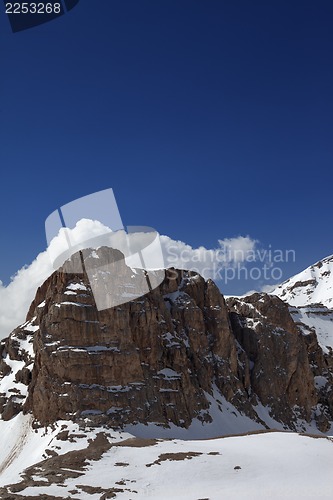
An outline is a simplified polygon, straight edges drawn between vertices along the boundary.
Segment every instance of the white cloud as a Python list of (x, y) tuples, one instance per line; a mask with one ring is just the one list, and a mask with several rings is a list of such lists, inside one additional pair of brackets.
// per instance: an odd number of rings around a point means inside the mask
[(218, 240), (221, 250), (224, 252), (227, 263), (238, 263), (245, 262), (255, 252), (258, 241), (252, 239), (248, 236), (244, 237), (239, 235), (238, 237), (221, 240)]
[(13, 329), (24, 321), (30, 305), (33, 299), (37, 289), (53, 271), (50, 259), (47, 252), (41, 252), (30, 266), (24, 267), (17, 272), (8, 286), (0, 285), (0, 339), (8, 335)]
[[(74, 251), (91, 246), (95, 247), (106, 245), (131, 253), (139, 248), (147, 249), (146, 254), (155, 267), (163, 267), (160, 256), (156, 260), (156, 242), (152, 244), (152, 235), (145, 233), (134, 233), (126, 240), (125, 233), (121, 231), (114, 233), (97, 221), (81, 220), (73, 230), (61, 229), (58, 236), (52, 240), (47, 251), (41, 252), (31, 264), (20, 269), (13, 278), (9, 286), (4, 286), (0, 281), (0, 339), (5, 337), (16, 327), (24, 322), (30, 305), (38, 288), (66, 259)], [(233, 266), (246, 259), (247, 253), (255, 249), (257, 242), (249, 237), (242, 237), (220, 240), (217, 249), (207, 249), (203, 247), (194, 248), (181, 241), (176, 241), (166, 236), (161, 236), (160, 241), (164, 259), (165, 267), (172, 267), (196, 270), (206, 278), (211, 277), (218, 279), (218, 270), (229, 266)], [(130, 264), (132, 259), (129, 257), (125, 260)], [(71, 250), (68, 250), (68, 241), (70, 241)], [(155, 250), (149, 252), (149, 248)]]
[(255, 293), (265, 293), (270, 294), (280, 285), (278, 284), (270, 284), (266, 285), (262, 285), (257, 287), (259, 288), (249, 290), (245, 293), (241, 295), (237, 296), (240, 297), (245, 297), (251, 295)]
[(207, 279), (210, 277), (217, 280), (219, 279), (219, 272), (228, 267), (233, 267), (241, 263), (245, 263), (250, 255), (254, 253), (258, 242), (252, 239), (248, 236), (245, 237), (241, 236), (234, 238), (218, 240), (219, 246), (214, 249), (208, 249), (202, 246), (197, 248), (193, 248), (181, 241), (175, 241), (165, 235), (160, 237), (163, 250), (164, 259), (168, 267), (174, 267), (184, 269), (191, 269), (198, 272)]
[(272, 292), (278, 287), (280, 283), (275, 283), (277, 284), (265, 285), (262, 286), (260, 291), (264, 293), (268, 293), (268, 294)]
[[(4, 287), (2, 283), (0, 285), (0, 339), (5, 337), (16, 327), (24, 322), (30, 305), (38, 288), (54, 271), (53, 262), (54, 258), (67, 250), (68, 246), (65, 229), (61, 229), (59, 235), (53, 239), (47, 251), (41, 252), (31, 264), (20, 269), (13, 277), (9, 285)], [(79, 248), (78, 241), (84, 241), (101, 234), (105, 234), (105, 226), (97, 222), (86, 221), (82, 224), (81, 220), (73, 231), (67, 230), (74, 248)], [(59, 261), (59, 267), (69, 255), (64, 252), (62, 261)]]

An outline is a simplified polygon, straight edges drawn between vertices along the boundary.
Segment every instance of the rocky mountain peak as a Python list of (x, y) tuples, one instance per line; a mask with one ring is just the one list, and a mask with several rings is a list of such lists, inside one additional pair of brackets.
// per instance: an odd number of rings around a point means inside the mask
[[(104, 247), (96, 250), (88, 249), (73, 256), (39, 288), (28, 312), (27, 321), (0, 344), (0, 411), (4, 420), (20, 412), (31, 413), (39, 424), (46, 425), (59, 420), (81, 421), (87, 419), (115, 428), (122, 428), (131, 425), (153, 425), (163, 428), (209, 428), (219, 435), (237, 429), (252, 430), (274, 426), (286, 429), (313, 429), (314, 424), (321, 431), (327, 431), (332, 420), (333, 408), (331, 391), (322, 390), (324, 380), (328, 387), (332, 380), (329, 368), (330, 354), (322, 351), (315, 336), (306, 336), (293, 317), (288, 306), (276, 296), (257, 294), (243, 298), (229, 298), (226, 302), (215, 284), (194, 272), (168, 269), (161, 284), (138, 297), (137, 291), (141, 285), (143, 292), (147, 290), (147, 276), (143, 270), (128, 268), (120, 252)], [(95, 290), (107, 300), (109, 294), (128, 300), (113, 307), (100, 310), (96, 307)], [(135, 287), (136, 293), (131, 297), (131, 287)]]
[(320, 345), (324, 352), (329, 353), (333, 353), (333, 255), (317, 262), (300, 273), (281, 284), (271, 293), (280, 298), (289, 305), (290, 311), (295, 322), (302, 331), (304, 335), (315, 335)]

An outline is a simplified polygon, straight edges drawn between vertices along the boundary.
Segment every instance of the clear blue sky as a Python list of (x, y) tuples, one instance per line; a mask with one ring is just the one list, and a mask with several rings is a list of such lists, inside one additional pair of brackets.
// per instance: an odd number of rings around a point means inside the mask
[(12, 34), (1, 3), (0, 10), (1, 100), (0, 106), (1, 228), (0, 278), (5, 282), (23, 265), (29, 263), (46, 247), (44, 220), (54, 209), (78, 197), (110, 187), (114, 190), (125, 225), (146, 225), (193, 246), (215, 247), (219, 238), (247, 235), (275, 248), (296, 249), (297, 261), (285, 268), (286, 278), (332, 252), (333, 68), (333, 5), (332, 1), (161, 0), (81, 0), (77, 7), (61, 18), (36, 28)]

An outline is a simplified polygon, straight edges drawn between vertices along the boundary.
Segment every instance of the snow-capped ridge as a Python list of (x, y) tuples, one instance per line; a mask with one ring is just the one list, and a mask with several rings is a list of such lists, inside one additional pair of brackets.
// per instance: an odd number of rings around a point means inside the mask
[(276, 288), (270, 293), (279, 297), (286, 302), (293, 306), (299, 307), (308, 306), (316, 304), (321, 304), (329, 309), (333, 309), (333, 255), (320, 260), (294, 276), (290, 278)]
[(304, 335), (315, 332), (319, 344), (326, 354), (333, 348), (333, 255), (320, 260), (278, 286), (271, 294), (277, 296), (290, 305), (290, 311), (294, 319), (299, 325)]

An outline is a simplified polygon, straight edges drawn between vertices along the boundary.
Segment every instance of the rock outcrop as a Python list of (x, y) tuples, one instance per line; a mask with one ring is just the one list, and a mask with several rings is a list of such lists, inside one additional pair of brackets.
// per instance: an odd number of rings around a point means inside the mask
[[(103, 416), (112, 425), (137, 422), (173, 423), (186, 428), (195, 417), (204, 420), (210, 418), (207, 412), (209, 405), (204, 392), (211, 392), (213, 381), (228, 401), (248, 407), (248, 413), (255, 415), (247, 401), (247, 395), (238, 377), (237, 352), (224, 299), (213, 282), (205, 280), (195, 273), (169, 270), (161, 286), (144, 296), (110, 309), (100, 311), (96, 309), (89, 281), (85, 275), (73, 275), (61, 269), (52, 275), (38, 292), (27, 319), (40, 327), (34, 336), (35, 361), (25, 411), (31, 410), (40, 422), (47, 423), (60, 419), (96, 415)], [(143, 277), (124, 266), (123, 278), (117, 277), (119, 283), (130, 283)], [(101, 248), (97, 252), (102, 262), (111, 257), (118, 259), (117, 251)], [(85, 263), (90, 257), (90, 251), (82, 252)], [(105, 278), (101, 277), (100, 286), (105, 286)]]
[(234, 298), (228, 300), (232, 325), (235, 336), (247, 355), (251, 367), (249, 375), (251, 388), (255, 393), (263, 405), (270, 407), (272, 417), (279, 421), (291, 422), (299, 417), (309, 421), (311, 417), (312, 409), (317, 403), (317, 397), (314, 384), (314, 377), (310, 367), (306, 345), (303, 340), (302, 335), (293, 321), (286, 304), (276, 297), (265, 294), (254, 294), (241, 300)]
[[(164, 281), (155, 289), (138, 298), (130, 299), (131, 286), (143, 286), (146, 278), (143, 271), (130, 269), (124, 264), (117, 276), (112, 275), (112, 264), (122, 258), (118, 251), (103, 247), (96, 250), (86, 250), (73, 256), (71, 261), (54, 273), (38, 290), (28, 314), (26, 323), (14, 331), (8, 339), (0, 344), (0, 377), (7, 383), (0, 385), (0, 411), (6, 420), (20, 411), (31, 412), (40, 424), (46, 425), (60, 419), (78, 420), (88, 418), (113, 427), (121, 427), (127, 424), (152, 422), (164, 426), (171, 424), (187, 428), (195, 418), (204, 423), (213, 419), (210, 409), (212, 397), (223, 413), (223, 400), (248, 417), (268, 429), (273, 419), (287, 429), (302, 430), (304, 423), (316, 420), (319, 430), (326, 431), (332, 420), (332, 397), (324, 390), (322, 376), (329, 383), (332, 370), (327, 357), (323, 357), (314, 337), (305, 337), (284, 303), (279, 298), (263, 294), (256, 294), (242, 299), (230, 298), (226, 302), (215, 284), (190, 271), (166, 270)], [(100, 293), (126, 294), (128, 302), (101, 311), (97, 309), (87, 273), (69, 272), (80, 259), (86, 266), (93, 257), (95, 265), (94, 294), (98, 286)], [(270, 418), (265, 422), (263, 407)]]

